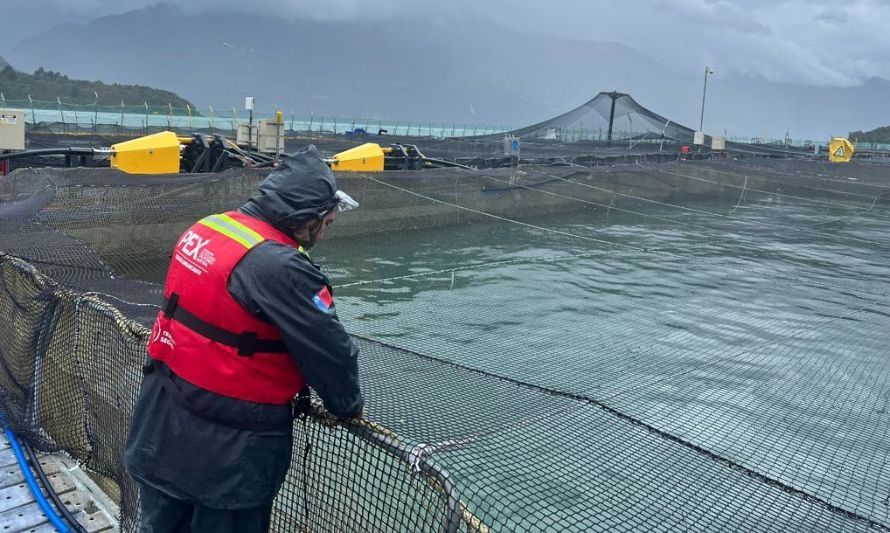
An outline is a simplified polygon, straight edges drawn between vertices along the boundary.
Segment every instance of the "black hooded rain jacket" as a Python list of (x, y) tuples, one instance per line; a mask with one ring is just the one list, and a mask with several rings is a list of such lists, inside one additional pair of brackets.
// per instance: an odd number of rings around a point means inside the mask
[[(137, 403), (125, 452), (126, 468), (136, 480), (175, 498), (215, 509), (244, 509), (269, 504), (279, 490), (290, 464), (292, 446), (291, 407), (258, 404), (222, 396), (196, 387), (172, 374), (163, 363), (153, 363), (145, 376)], [(336, 312), (324, 313), (312, 302), (312, 297), (330, 282), (308, 256), (291, 247), (268, 241), (253, 248), (232, 272), (228, 284), (229, 293), (249, 312), (279, 328), (285, 343), (307, 382), (334, 416), (351, 417), (360, 413), (364, 402), (359, 388), (357, 363), (358, 349), (337, 318)], [(282, 164), (263, 181), (257, 194), (239, 209), (287, 233), (334, 207), (337, 188), (333, 174), (312, 146), (282, 160)], [(175, 396), (167, 389), (175, 386)]]

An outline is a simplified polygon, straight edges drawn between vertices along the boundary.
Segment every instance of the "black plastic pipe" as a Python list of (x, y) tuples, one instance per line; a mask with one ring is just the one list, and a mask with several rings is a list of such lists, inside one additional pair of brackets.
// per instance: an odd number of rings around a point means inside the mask
[(86, 529), (79, 523), (70, 511), (61, 500), (51, 485), (40, 463), (36, 453), (30, 443), (23, 440), (22, 442), (24, 451), (44, 488), (61, 516), (68, 524), (75, 533), (88, 533)]
[(97, 152), (92, 148), (70, 147), (64, 148), (51, 148), (27, 150), (24, 151), (0, 154), (0, 161), (11, 160), (19, 158), (52, 155), (79, 156), (92, 156)]

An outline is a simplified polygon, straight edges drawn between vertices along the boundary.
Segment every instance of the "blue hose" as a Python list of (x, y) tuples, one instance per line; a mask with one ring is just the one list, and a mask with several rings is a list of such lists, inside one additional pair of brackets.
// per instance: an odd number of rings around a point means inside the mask
[[(5, 416), (0, 412), (0, 421), (3, 424), (7, 438), (12, 448), (28, 486), (38, 504), (48, 519), (57, 530), (63, 533), (72, 533), (71, 529), (58, 515), (55, 510), (42, 493), (25, 458), (19, 443), (13, 432), (7, 426)], [(46, 490), (53, 490), (50, 486)]]

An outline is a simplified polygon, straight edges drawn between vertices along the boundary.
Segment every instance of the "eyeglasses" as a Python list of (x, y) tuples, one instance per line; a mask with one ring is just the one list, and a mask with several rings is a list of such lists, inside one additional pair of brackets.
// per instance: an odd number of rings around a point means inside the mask
[(336, 200), (336, 205), (338, 212), (343, 212), (351, 210), (359, 207), (359, 203), (349, 196), (349, 195), (342, 191), (338, 190), (334, 195), (334, 199)]

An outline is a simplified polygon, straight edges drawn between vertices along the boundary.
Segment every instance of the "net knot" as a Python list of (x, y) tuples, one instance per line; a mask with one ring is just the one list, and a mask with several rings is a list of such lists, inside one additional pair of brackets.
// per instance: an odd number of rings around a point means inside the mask
[(409, 453), (408, 460), (410, 466), (414, 471), (419, 472), (421, 471), (421, 464), (425, 457), (430, 457), (437, 447), (431, 444), (421, 443), (413, 447)]

